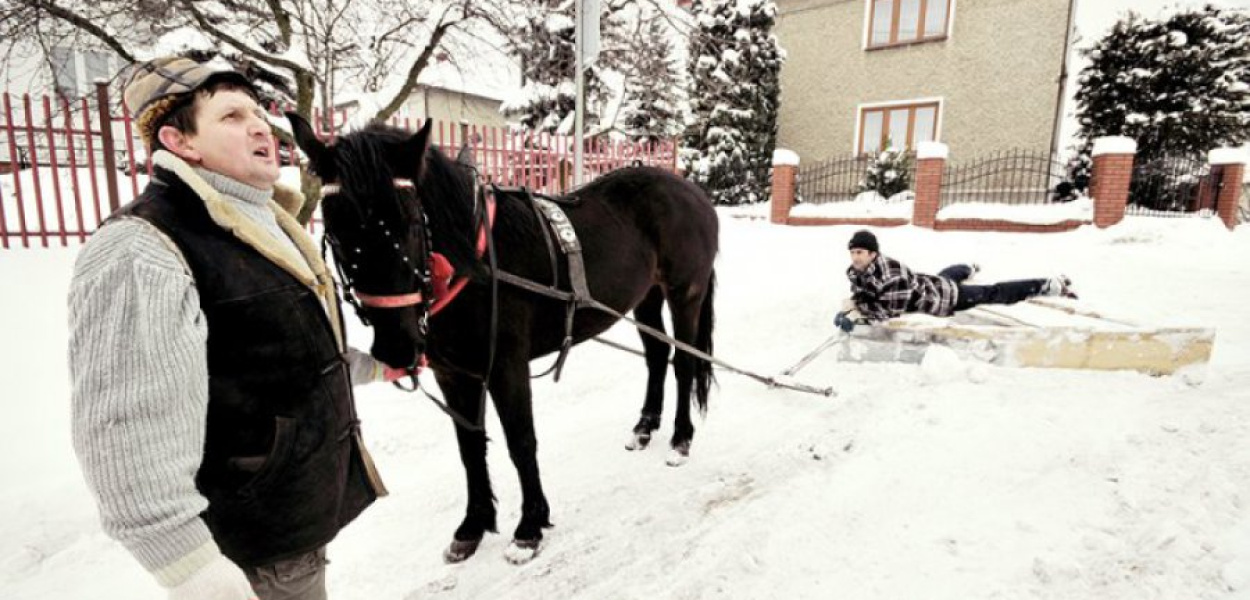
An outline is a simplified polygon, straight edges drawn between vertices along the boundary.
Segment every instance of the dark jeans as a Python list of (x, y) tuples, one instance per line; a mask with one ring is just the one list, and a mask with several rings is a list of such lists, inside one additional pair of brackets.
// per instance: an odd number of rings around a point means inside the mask
[(965, 310), (981, 304), (1012, 304), (1043, 293), (1047, 279), (1032, 279), (1001, 282), (991, 285), (966, 285), (961, 283), (971, 277), (972, 271), (970, 265), (951, 265), (940, 272), (939, 276), (952, 280), (958, 288), (958, 298), (954, 307), (955, 311)]

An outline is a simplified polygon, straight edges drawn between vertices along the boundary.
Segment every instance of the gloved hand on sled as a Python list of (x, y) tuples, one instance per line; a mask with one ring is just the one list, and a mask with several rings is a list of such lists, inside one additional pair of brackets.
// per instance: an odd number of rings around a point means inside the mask
[(859, 312), (853, 310), (851, 311), (841, 311), (835, 314), (834, 325), (844, 332), (849, 333), (854, 329), (856, 320), (860, 318)]

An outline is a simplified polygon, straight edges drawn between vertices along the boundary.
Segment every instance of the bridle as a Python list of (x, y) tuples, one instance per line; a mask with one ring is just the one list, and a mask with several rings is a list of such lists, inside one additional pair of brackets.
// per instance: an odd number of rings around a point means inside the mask
[[(358, 269), (356, 263), (347, 261), (347, 257), (363, 254), (359, 247), (345, 248), (327, 230), (323, 236), (322, 250), (323, 258), (329, 246), (334, 255), (341, 296), (353, 307), (362, 323), (372, 326), (364, 308), (393, 309), (415, 306), (419, 307), (418, 328), (422, 338), (428, 336), (429, 318), (447, 306), (469, 281), (468, 275), (460, 275), (452, 282), (453, 270), (446, 258), (433, 250), (433, 239), (428, 215), (412, 180), (396, 177), (392, 181), (395, 189), (413, 194), (422, 229), (421, 256), (415, 259), (403, 253), (400, 243), (384, 220), (362, 219), (362, 228), (366, 230), (377, 229), (397, 254), (404, 265), (413, 265), (418, 290), (394, 294), (367, 294), (359, 291), (351, 273)], [(488, 195), (484, 187), (480, 186), (476, 168), (461, 164), (471, 170), (475, 211), (474, 227), (477, 231), (476, 252), (480, 257), (491, 245), (490, 241), (495, 215), (494, 194)], [(424, 356), (417, 356), (414, 364), (404, 369), (412, 381), (412, 388), (405, 387), (398, 381), (393, 382), (396, 387), (411, 392), (420, 389), (417, 377), (423, 365)], [(474, 430), (480, 430), (482, 425), (469, 422), (427, 392), (427, 396), (462, 425)], [(322, 185), (321, 200), (342, 192), (341, 184), (330, 183)], [(493, 363), (493, 339), (488, 365)], [(490, 266), (494, 271), (492, 250)]]
[[(419, 257), (411, 257), (403, 252), (398, 238), (383, 219), (373, 220), (362, 218), (362, 227), (365, 231), (376, 230), (399, 256), (399, 260), (406, 265), (411, 265), (417, 280), (416, 290), (392, 294), (370, 294), (359, 291), (353, 275), (360, 267), (351, 258), (358, 258), (363, 252), (359, 246), (345, 247), (327, 230), (322, 237), (322, 249), (323, 259), (328, 245), (334, 255), (341, 296), (352, 306), (361, 322), (367, 326), (372, 325), (364, 308), (383, 309), (394, 309), (417, 306), (419, 311), (418, 330), (423, 339), (428, 334), (428, 321), (433, 293), (433, 277), (431, 273), (432, 238), (427, 215), (411, 179), (397, 178), (392, 180), (395, 189), (405, 193), (411, 193), (418, 209), (423, 236)], [(343, 191), (339, 183), (330, 183), (322, 186), (321, 193), (322, 201)], [(417, 356), (413, 365), (404, 368), (414, 379), (421, 366), (421, 357)]]

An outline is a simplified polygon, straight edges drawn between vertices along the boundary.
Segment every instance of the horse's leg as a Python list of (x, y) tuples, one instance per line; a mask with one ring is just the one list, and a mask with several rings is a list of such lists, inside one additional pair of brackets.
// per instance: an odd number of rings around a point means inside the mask
[[(456, 424), (456, 432), (461, 461), (465, 469), (468, 495), (465, 518), (455, 532), (453, 541), (444, 554), (445, 561), (451, 563), (461, 562), (475, 553), (486, 531), (497, 532), (496, 521), (496, 511), (486, 459), (487, 446), (485, 432), (469, 430)], [(436, 371), (435, 375), (449, 407), (472, 423), (481, 423), (480, 381), (467, 375), (451, 372)]]
[[(706, 362), (683, 351), (678, 351), (673, 360), (674, 370), (677, 386), (674, 432), (671, 441), (671, 451), (666, 463), (672, 466), (680, 466), (687, 461), (694, 432), (690, 413), (691, 395), (698, 369), (710, 370)], [(710, 292), (705, 286), (690, 286), (682, 288), (670, 288), (668, 298), (675, 339), (705, 350), (711, 345), (702, 343), (700, 336), (701, 310), (710, 310), (703, 301)]]
[(522, 513), (511, 544), (506, 552), (507, 559), (514, 564), (526, 563), (535, 556), (543, 536), (542, 529), (551, 526), (549, 519), (549, 507), (543, 491), (536, 454), (537, 446), (533, 420), (532, 399), (528, 361), (524, 355), (511, 354), (498, 356), (491, 379), (491, 391), (505, 435), (511, 460), (517, 470), (522, 492)]
[[(639, 419), (626, 446), (630, 450), (646, 449), (651, 439), (652, 432), (659, 428), (663, 408), (664, 392), (671, 349), (670, 345), (645, 333), (639, 332), (645, 351), (648, 376), (644, 405)], [(661, 313), (664, 299), (662, 289), (656, 285), (648, 293), (644, 299), (633, 311), (638, 322), (663, 332), (665, 328)]]

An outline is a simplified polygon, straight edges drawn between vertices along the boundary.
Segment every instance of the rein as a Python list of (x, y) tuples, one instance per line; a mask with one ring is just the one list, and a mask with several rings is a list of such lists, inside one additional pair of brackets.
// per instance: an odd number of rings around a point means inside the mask
[[(490, 193), (478, 183), (476, 168), (474, 172), (473, 181), (477, 236), (476, 251), (479, 258), (485, 254), (489, 263), (491, 305), (487, 364), (479, 397), (478, 423), (471, 422), (421, 386), (418, 377), (424, 357), (419, 358), (414, 365), (405, 369), (412, 382), (412, 387), (404, 387), (398, 380), (391, 382), (399, 389), (410, 392), (420, 391), (460, 426), (468, 430), (485, 433), (484, 423), (485, 405), (496, 352), (498, 321), (498, 285), (500, 281), (515, 287), (568, 303), (566, 318), (566, 336), (554, 366), (542, 375), (555, 371), (557, 381), (572, 343), (571, 335), (573, 315), (578, 308), (592, 308), (632, 324), (640, 331), (680, 350), (731, 372), (749, 377), (773, 387), (782, 387), (825, 396), (833, 395), (833, 388), (818, 388), (790, 381), (782, 381), (739, 368), (644, 324), (594, 299), (587, 288), (577, 240), (571, 225), (558, 209), (551, 211), (548, 203), (531, 202), (545, 213), (562, 243), (572, 244), (563, 248), (570, 257), (570, 277), (573, 290), (567, 291), (500, 270), (497, 264), (493, 232), (496, 215), (496, 188), (492, 185)], [(399, 308), (418, 306), (424, 307), (419, 326), (423, 336), (428, 332), (428, 319), (448, 305), (467, 285), (469, 278), (464, 274), (445, 284), (455, 274), (445, 257), (433, 251), (429, 221), (423, 205), (418, 202), (424, 233), (423, 256), (414, 271), (419, 277), (421, 290), (400, 294), (374, 295), (358, 292), (342, 263), (342, 251), (327, 233), (323, 238), (323, 256), (327, 240), (335, 247), (336, 265), (342, 284), (343, 295), (354, 308), (363, 323), (370, 326), (362, 308)], [(323, 197), (342, 192), (339, 184), (329, 184), (322, 187)], [(416, 189), (411, 180), (396, 178), (394, 184), (397, 189)], [(546, 228), (540, 223), (550, 252), (553, 248)], [(384, 236), (393, 239), (384, 223), (379, 221)], [(550, 218), (556, 212), (564, 220)], [(398, 251), (400, 246), (396, 240), (392, 246)], [(401, 256), (403, 262), (410, 263), (409, 257)]]

